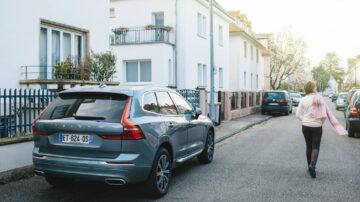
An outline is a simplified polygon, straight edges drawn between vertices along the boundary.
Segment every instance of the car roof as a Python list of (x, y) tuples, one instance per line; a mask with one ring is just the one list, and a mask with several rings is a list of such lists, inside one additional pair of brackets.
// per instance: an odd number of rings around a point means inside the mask
[(59, 94), (75, 93), (82, 92), (96, 92), (109, 93), (124, 94), (128, 96), (133, 96), (135, 92), (157, 91), (168, 91), (177, 92), (169, 88), (160, 87), (152, 86), (133, 86), (129, 85), (111, 86), (100, 85), (98, 86), (93, 86), (79, 87), (71, 88), (71, 89), (60, 92)]
[(265, 91), (265, 93), (289, 93), (287, 91), (283, 90), (272, 90), (268, 91)]

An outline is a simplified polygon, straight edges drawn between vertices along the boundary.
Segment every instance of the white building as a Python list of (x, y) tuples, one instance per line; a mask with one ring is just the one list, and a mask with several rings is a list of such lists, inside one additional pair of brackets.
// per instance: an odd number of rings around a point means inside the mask
[(329, 78), (328, 85), (329, 85), (328, 88), (325, 89), (323, 93), (326, 94), (334, 93), (338, 93), (338, 89), (339, 85), (336, 80), (335, 80), (333, 76), (330, 75), (330, 80)]
[(230, 13), (235, 19), (234, 23), (230, 24), (230, 91), (253, 91), (266, 90), (270, 89), (269, 73), (270, 67), (270, 53), (267, 49), (267, 43), (269, 36), (267, 35), (255, 35), (251, 29), (252, 27), (251, 22), (247, 19), (246, 15), (242, 14), (238, 11), (231, 11)]
[[(208, 1), (203, 0), (110, 0), (110, 23), (112, 30), (116, 34), (111, 36), (112, 50), (118, 58), (117, 69), (118, 70), (117, 77), (120, 78), (120, 83), (124, 85), (129, 84), (145, 84), (163, 86), (175, 87), (179, 89), (193, 89), (200, 87), (209, 89), (210, 83), (210, 51), (209, 12)], [(222, 7), (216, 3), (214, 7), (214, 36), (216, 76), (215, 83), (216, 90), (229, 88), (228, 78), (229, 74), (229, 24), (233, 20)]]
[[(2, 0), (0, 10), (0, 42), (1, 46), (0, 53), (1, 57), (0, 62), (0, 88), (17, 88), (21, 86), (19, 82), (32, 79), (39, 81), (51, 78), (52, 67), (59, 61), (64, 61), (70, 55), (77, 61), (83, 59), (90, 50), (97, 52), (104, 52), (109, 50), (108, 36), (109, 22), (108, 16), (109, 4), (109, 0), (53, 0), (49, 1), (37, 0)], [(28, 86), (31, 87), (39, 87), (39, 85)]]

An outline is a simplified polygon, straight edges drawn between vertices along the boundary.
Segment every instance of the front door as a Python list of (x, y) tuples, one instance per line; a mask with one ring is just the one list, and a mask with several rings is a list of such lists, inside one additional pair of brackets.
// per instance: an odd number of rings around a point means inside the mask
[(164, 13), (160, 12), (161, 13), (156, 13), (152, 14), (154, 15), (155, 33), (155, 40), (158, 41), (163, 41), (164, 39)]

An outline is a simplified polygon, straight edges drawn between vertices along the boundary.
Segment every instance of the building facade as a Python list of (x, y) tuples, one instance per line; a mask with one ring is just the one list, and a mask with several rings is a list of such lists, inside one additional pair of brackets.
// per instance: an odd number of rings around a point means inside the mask
[[(202, 0), (123, 0), (110, 0), (110, 18), (111, 32), (110, 41), (112, 50), (118, 58), (117, 69), (117, 75), (121, 84), (126, 85), (154, 85), (172, 87), (179, 89), (192, 89), (201, 88), (209, 90), (210, 82), (210, 47), (209, 12), (208, 1)], [(229, 24), (232, 20), (231, 16), (219, 5), (215, 3), (214, 10), (214, 40), (215, 62), (215, 84), (216, 90), (225, 89), (229, 88), (228, 78), (229, 74)], [(128, 15), (130, 10), (133, 15)]]
[(1, 32), (0, 43), (3, 48), (0, 51), (1, 56), (0, 63), (0, 69), (2, 73), (0, 76), (0, 88), (15, 88), (24, 87), (37, 88), (44, 87), (44, 85), (40, 86), (41, 81), (48, 80), (53, 78), (53, 68), (58, 62), (66, 60), (69, 56), (73, 59), (75, 63), (79, 63), (91, 50), (95, 52), (104, 52), (109, 50), (108, 37), (108, 32), (109, 24), (108, 16), (109, 0), (79, 0), (75, 1), (67, 0), (57, 0), (47, 1), (35, 0), (31, 1), (21, 0), (4, 0), (0, 9), (0, 28)]

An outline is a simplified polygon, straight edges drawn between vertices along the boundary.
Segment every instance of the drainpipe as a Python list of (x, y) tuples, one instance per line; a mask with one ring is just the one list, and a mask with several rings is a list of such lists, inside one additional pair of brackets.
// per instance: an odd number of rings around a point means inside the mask
[(178, 45), (178, 0), (175, 0), (175, 37), (174, 54), (174, 63), (175, 83), (177, 89), (178, 87), (178, 65), (177, 60), (178, 48), (177, 43)]

